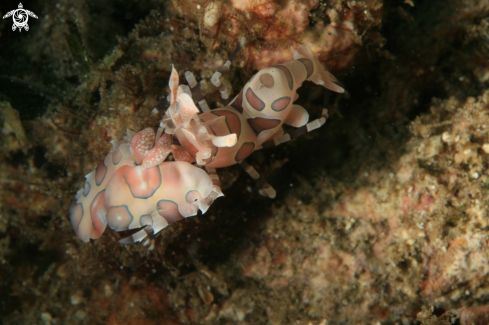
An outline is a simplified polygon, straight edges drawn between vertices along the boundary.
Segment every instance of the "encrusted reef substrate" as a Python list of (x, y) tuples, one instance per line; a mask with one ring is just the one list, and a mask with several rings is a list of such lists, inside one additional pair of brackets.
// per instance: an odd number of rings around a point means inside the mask
[[(268, 219), (262, 231), (263, 240), (240, 253), (237, 261), (241, 264), (244, 275), (266, 286), (272, 292), (288, 291), (296, 293), (282, 301), (283, 310), (270, 310), (270, 319), (277, 318), (276, 324), (282, 323), (285, 315), (299, 309), (313, 319), (325, 318), (341, 323), (374, 323), (381, 321), (410, 320), (420, 309), (428, 309), (432, 305), (442, 311), (487, 299), (489, 285), (487, 281), (489, 253), (488, 208), (489, 194), (487, 190), (489, 175), (487, 161), (489, 153), (489, 92), (485, 91), (481, 96), (460, 101), (453, 98), (435, 102), (430, 113), (419, 117), (412, 124), (413, 137), (404, 146), (405, 153), (382, 168), (367, 167), (350, 183), (332, 183), (327, 175), (318, 177), (314, 184), (308, 184), (291, 193), (286, 205), (274, 209), (272, 218)], [(306, 203), (298, 199), (298, 191), (308, 192), (313, 199)], [(323, 205), (333, 197), (339, 197), (327, 207)], [(293, 301), (300, 301), (299, 305), (292, 309)]]

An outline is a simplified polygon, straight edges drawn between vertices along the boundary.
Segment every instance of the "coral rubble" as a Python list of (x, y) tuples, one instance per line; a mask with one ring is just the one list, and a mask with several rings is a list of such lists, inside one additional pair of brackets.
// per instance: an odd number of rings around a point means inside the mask
[[(289, 48), (302, 43), (308, 45), (319, 59), (331, 68), (342, 68), (348, 64), (362, 44), (362, 37), (365, 33), (376, 34), (371, 28), (380, 25), (382, 4), (380, 1), (357, 1), (353, 2), (333, 1), (327, 4), (313, 0), (305, 1), (292, 0), (288, 1), (260, 0), (206, 1), (202, 4), (197, 2), (173, 0), (178, 13), (183, 16), (187, 16), (199, 21), (201, 39), (211, 47), (226, 46), (230, 49), (240, 38), (245, 38), (248, 43), (248, 64), (257, 70), (293, 59)], [(311, 27), (312, 22), (315, 26)]]

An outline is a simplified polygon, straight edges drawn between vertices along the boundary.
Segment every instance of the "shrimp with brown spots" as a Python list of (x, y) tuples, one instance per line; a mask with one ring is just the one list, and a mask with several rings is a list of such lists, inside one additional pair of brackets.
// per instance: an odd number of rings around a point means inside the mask
[[(275, 197), (275, 190), (261, 178), (255, 169), (244, 161), (254, 150), (281, 144), (320, 127), (327, 121), (327, 110), (323, 109), (321, 117), (310, 122), (308, 112), (301, 106), (293, 103), (298, 99), (297, 90), (307, 80), (339, 93), (344, 92), (337, 79), (324, 68), (308, 47), (303, 45), (294, 51), (294, 60), (263, 69), (253, 76), (235, 98), (227, 106), (211, 110), (203, 98), (192, 73), (187, 71), (185, 74), (191, 88), (182, 85), (178, 86), (178, 75), (175, 69), (172, 70), (170, 85), (171, 93), (171, 105), (164, 117), (158, 133), (166, 132), (175, 135), (184, 149), (188, 151), (191, 161), (207, 168), (220, 168), (240, 164), (261, 186), (260, 193), (266, 196)], [(211, 82), (218, 87), (224, 100), (228, 98), (228, 91), (219, 79), (222, 73), (228, 70), (232, 59), (243, 43), (241, 43), (227, 62), (213, 75)], [(288, 133), (283, 133), (283, 124), (298, 128)], [(204, 112), (200, 113), (191, 98), (192, 94)]]

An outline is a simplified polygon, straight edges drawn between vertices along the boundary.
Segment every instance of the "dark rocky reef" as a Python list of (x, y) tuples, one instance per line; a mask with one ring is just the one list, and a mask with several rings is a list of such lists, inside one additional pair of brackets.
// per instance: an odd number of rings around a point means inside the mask
[[(0, 19), (0, 120), (2, 124), (0, 165), (0, 324), (453, 324), (468, 324), (486, 319), (489, 300), (489, 229), (488, 222), (489, 182), (489, 2), (473, 0), (433, 1), (409, 0), (319, 1), (309, 0), (123, 1), (47, 0), (24, 4), (40, 18), (29, 20), (30, 31), (11, 32), (11, 19)], [(219, 92), (210, 84), (210, 77), (244, 36), (246, 43), (225, 78), (234, 95), (257, 69), (291, 59), (289, 47), (305, 42), (349, 91), (346, 95), (325, 97), (320, 87), (307, 83), (300, 91), (299, 103), (315, 115), (326, 105), (331, 115), (325, 127), (283, 146), (254, 153), (249, 159), (279, 192), (275, 201), (247, 192), (255, 184), (236, 166), (219, 171), (226, 196), (217, 200), (205, 215), (180, 221), (163, 231), (151, 252), (141, 245), (125, 246), (119, 244), (120, 235), (109, 230), (100, 238), (86, 245), (75, 236), (68, 219), (70, 202), (83, 182), (83, 176), (95, 168), (111, 147), (109, 141), (123, 136), (127, 128), (137, 131), (158, 124), (161, 117), (150, 112), (167, 95), (171, 63), (180, 71), (193, 70), (211, 106), (220, 105)], [(1, 16), (19, 5), (10, 0), (0, 3)]]

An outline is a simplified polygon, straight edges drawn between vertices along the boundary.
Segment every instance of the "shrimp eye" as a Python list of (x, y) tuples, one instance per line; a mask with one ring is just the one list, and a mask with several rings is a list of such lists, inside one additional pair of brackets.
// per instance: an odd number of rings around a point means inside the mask
[(186, 199), (187, 203), (191, 204), (195, 204), (196, 203), (200, 200), (202, 200), (202, 196), (201, 195), (197, 190), (190, 190), (186, 195)]

